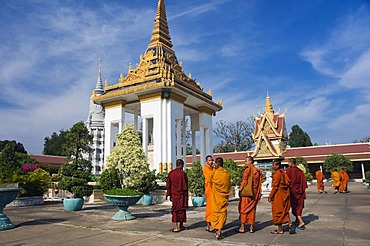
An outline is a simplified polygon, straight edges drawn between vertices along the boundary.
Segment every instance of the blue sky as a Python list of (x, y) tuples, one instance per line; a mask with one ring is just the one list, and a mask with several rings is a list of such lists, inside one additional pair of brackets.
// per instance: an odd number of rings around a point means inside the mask
[[(267, 90), (271, 98), (275, 111), (284, 112), (287, 107), (286, 120), (288, 133), (292, 125), (297, 124), (309, 134), (313, 143), (323, 144), (328, 143), (334, 144), (349, 143), (356, 139), (370, 135), (370, 1), (350, 0), (265, 1), (261, 0), (165, 0), (170, 33), (178, 59), (183, 62), (183, 69), (199, 82), (206, 92), (212, 88), (214, 101), (223, 100), (223, 110), (217, 114), (214, 121), (225, 120), (232, 123), (263, 112)], [(61, 129), (68, 129), (78, 121), (87, 119), (90, 97), (96, 83), (100, 56), (103, 60), (103, 80), (107, 79), (110, 84), (116, 83), (120, 73), (127, 74), (129, 63), (138, 64), (140, 54), (144, 53), (151, 37), (158, 0), (115, 1), (111, 0), (80, 1), (72, 0), (58, 1), (36, 0), (2, 1), (0, 13), (0, 140), (15, 140), (23, 143), (29, 153), (40, 154), (43, 149), (44, 138)]]

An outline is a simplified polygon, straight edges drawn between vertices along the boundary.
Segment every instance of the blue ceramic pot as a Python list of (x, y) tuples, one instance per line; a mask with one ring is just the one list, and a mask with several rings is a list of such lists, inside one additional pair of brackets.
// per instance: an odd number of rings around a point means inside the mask
[(142, 205), (146, 206), (154, 204), (153, 203), (153, 194), (144, 194), (141, 201), (142, 201)]
[(201, 196), (203, 197), (198, 197), (197, 195), (196, 197), (192, 197), (192, 203), (194, 207), (200, 207), (204, 206), (205, 202), (205, 197)]
[(64, 209), (68, 211), (78, 211), (82, 209), (84, 203), (84, 199), (82, 198), (65, 198), (63, 201)]

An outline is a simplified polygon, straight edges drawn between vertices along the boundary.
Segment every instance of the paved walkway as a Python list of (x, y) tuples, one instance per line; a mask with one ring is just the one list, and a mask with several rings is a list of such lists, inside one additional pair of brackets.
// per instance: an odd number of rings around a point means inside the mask
[[(148, 245), (152, 246), (181, 245), (316, 245), (347, 245), (366, 246), (370, 245), (370, 235), (369, 231), (370, 219), (370, 190), (359, 183), (349, 183), (350, 194), (334, 194), (330, 192), (326, 194), (316, 194), (315, 185), (311, 185), (307, 191), (307, 198), (303, 218), (307, 225), (304, 231), (297, 230), (297, 234), (285, 233), (281, 235), (274, 235), (269, 233), (277, 227), (272, 225), (271, 216), (271, 207), (266, 198), (262, 199), (258, 207), (255, 229), (255, 233), (236, 234), (233, 229), (238, 226), (237, 199), (229, 202), (228, 217), (224, 232), (225, 238), (220, 241), (216, 241), (213, 233), (206, 232), (203, 220), (205, 208), (188, 208), (188, 230), (177, 233), (169, 232), (172, 227), (169, 206), (160, 205), (146, 206), (138, 205), (128, 208), (138, 219), (130, 221), (115, 221), (110, 218), (118, 211), (117, 207), (106, 204), (85, 205), (83, 211), (71, 212), (64, 211), (63, 206), (60, 202), (31, 207), (13, 207), (5, 208), (4, 212), (17, 227), (6, 231), (0, 231), (0, 245), (80, 245)], [(327, 186), (327, 191), (331, 188)]]

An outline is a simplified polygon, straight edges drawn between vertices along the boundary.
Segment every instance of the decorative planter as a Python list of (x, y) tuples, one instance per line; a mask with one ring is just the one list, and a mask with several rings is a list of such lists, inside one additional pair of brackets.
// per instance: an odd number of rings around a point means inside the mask
[(13, 207), (28, 206), (32, 206), (44, 204), (44, 200), (42, 196), (35, 196), (31, 197), (20, 197), (15, 199), (10, 203), (9, 203), (8, 207)]
[(11, 229), (15, 227), (15, 226), (3, 212), (3, 210), (7, 204), (14, 200), (18, 194), (21, 190), (21, 188), (0, 188), (0, 231), (5, 230)]
[(65, 198), (63, 201), (64, 209), (68, 211), (78, 211), (82, 209), (84, 203), (84, 199), (82, 198)]
[(136, 218), (128, 211), (128, 207), (134, 205), (139, 201), (142, 196), (141, 195), (137, 196), (126, 196), (110, 195), (104, 194), (104, 196), (107, 202), (113, 205), (115, 205), (119, 207), (119, 211), (112, 217), (112, 219), (117, 220), (131, 220)]
[(206, 198), (202, 196), (202, 197), (195, 196), (197, 197), (192, 197), (192, 203), (194, 207), (200, 207), (204, 206)]
[(152, 205), (153, 203), (153, 194), (149, 193), (151, 194), (144, 194), (141, 199), (142, 205), (147, 206)]

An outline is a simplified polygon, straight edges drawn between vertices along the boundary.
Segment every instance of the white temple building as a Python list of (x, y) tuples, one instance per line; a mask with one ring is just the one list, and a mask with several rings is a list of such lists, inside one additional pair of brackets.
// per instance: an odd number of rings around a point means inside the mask
[(206, 155), (212, 154), (212, 117), (222, 109), (222, 102), (215, 103), (212, 99), (211, 90), (204, 92), (200, 84), (195, 82), (191, 75), (185, 75), (181, 62), (178, 62), (169, 33), (164, 0), (159, 0), (153, 31), (148, 47), (144, 54), (140, 56), (140, 61), (134, 69), (130, 64), (126, 77), (122, 73), (116, 83), (111, 85), (106, 79), (103, 88), (101, 76), (101, 62), (100, 64), (97, 84), (92, 96), (89, 115), (87, 123), (88, 128), (94, 137), (92, 160), (95, 173), (100, 173), (103, 169), (103, 164), (115, 143), (115, 135), (121, 131), (126, 121), (126, 115), (131, 114), (137, 130), (142, 123), (142, 142), (144, 151), (148, 158), (151, 168), (160, 172), (173, 170), (176, 159), (186, 159), (186, 153), (186, 127), (185, 120), (190, 118), (191, 141), (193, 161), (196, 157), (196, 147), (200, 152), (201, 162), (204, 166)]

